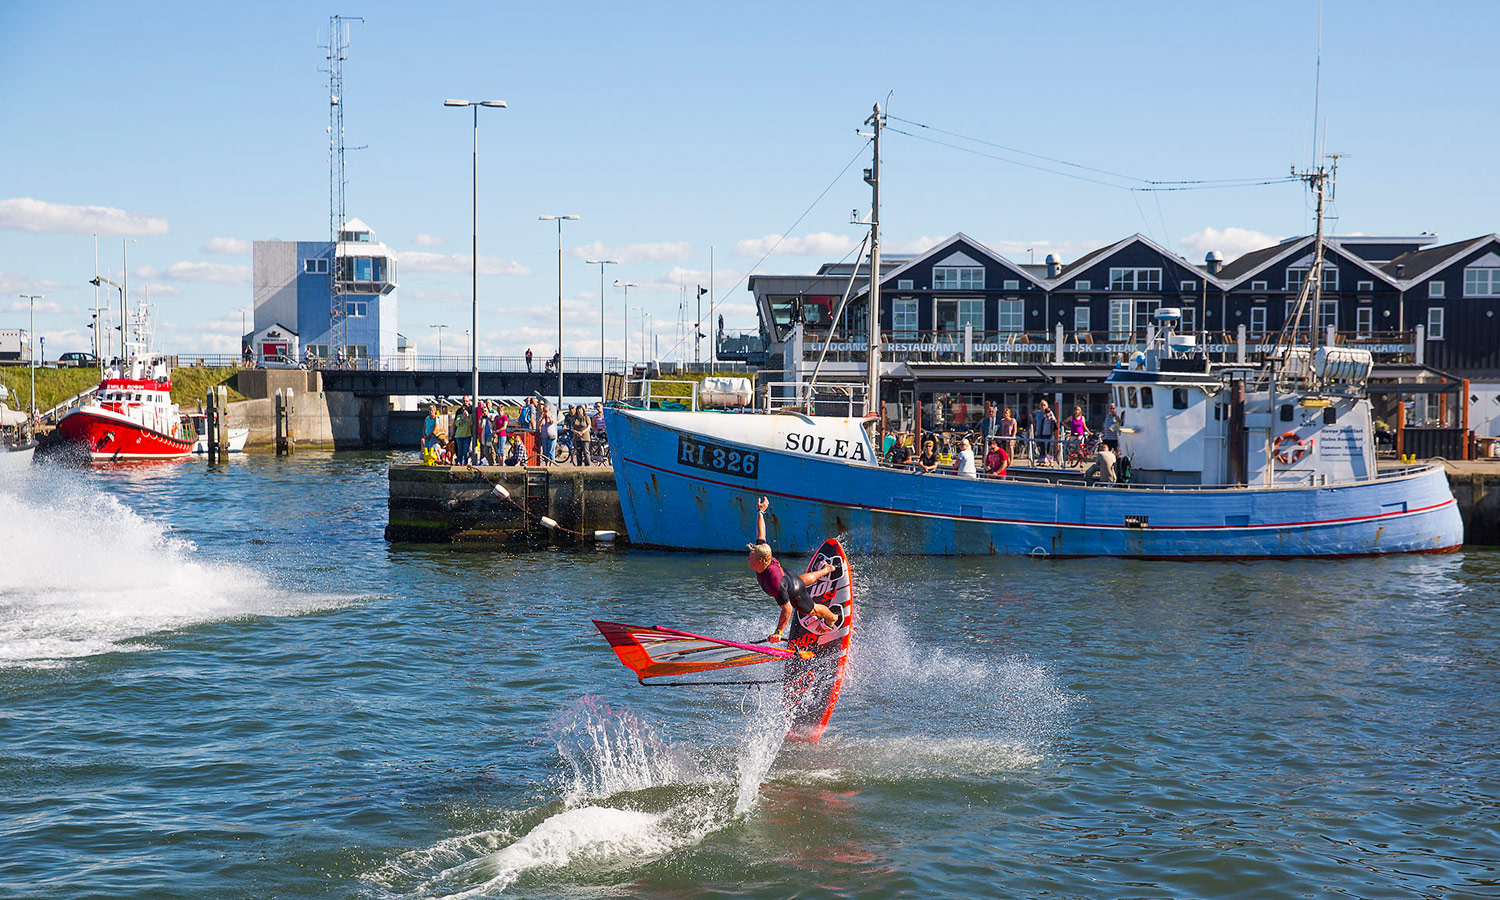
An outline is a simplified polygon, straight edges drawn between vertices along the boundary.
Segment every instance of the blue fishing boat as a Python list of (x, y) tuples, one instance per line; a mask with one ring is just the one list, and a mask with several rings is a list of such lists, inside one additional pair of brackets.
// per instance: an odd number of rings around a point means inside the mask
[[(1462, 521), (1443, 470), (1433, 465), (1378, 469), (1367, 384), (1374, 363), (1368, 350), (1320, 344), (1316, 333), (1285, 333), (1274, 350), (1253, 364), (1216, 362), (1188, 335), (1175, 333), (1180, 311), (1160, 308), (1148, 342), (1117, 364), (1106, 381), (1119, 423), (1117, 447), (1100, 453), (1095, 479), (1059, 467), (1012, 470), (1004, 479), (944, 474), (882, 464), (875, 432), (880, 423), (879, 278), (870, 278), (866, 383), (835, 387), (848, 403), (844, 415), (832, 415), (812, 384), (797, 383), (791, 402), (778, 409), (769, 396), (759, 412), (746, 412), (751, 392), (714, 388), (692, 396), (686, 410), (657, 409), (644, 382), (634, 404), (605, 411), (626, 532), (634, 544), (667, 548), (728, 551), (743, 549), (760, 495), (772, 498), (770, 528), (781, 552), (810, 552), (833, 534), (853, 553), (961, 555), (1008, 554), (1161, 558), (1236, 558), (1338, 556), (1451, 551), (1462, 545)], [(871, 272), (879, 272), (879, 135), (883, 118), (878, 106), (866, 124), (873, 126), (874, 162), (865, 177), (874, 190), (868, 241)], [(1317, 195), (1318, 227), (1312, 271), (1323, 271), (1322, 210), (1328, 172), (1321, 168), (1305, 176)], [(1289, 321), (1321, 307), (1321, 278), (1308, 278)], [(702, 409), (715, 403), (738, 410)]]

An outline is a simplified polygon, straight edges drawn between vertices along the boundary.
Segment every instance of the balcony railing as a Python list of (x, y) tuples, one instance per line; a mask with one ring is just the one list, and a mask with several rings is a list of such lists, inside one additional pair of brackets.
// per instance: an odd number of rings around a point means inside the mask
[[(1143, 329), (1124, 335), (1103, 331), (1026, 332), (963, 331), (885, 332), (882, 337), (881, 357), (884, 362), (917, 362), (975, 364), (1113, 363), (1145, 348), (1149, 337)], [(1412, 362), (1416, 351), (1416, 334), (1409, 332), (1337, 332), (1334, 344), (1370, 350), (1378, 363)], [(864, 362), (868, 343), (862, 334), (808, 330), (804, 337), (804, 358), (816, 359), (827, 343), (826, 362)], [(1214, 361), (1237, 361), (1242, 357), (1240, 332), (1189, 332)], [(1243, 360), (1251, 363), (1262, 359), (1277, 345), (1277, 332), (1253, 334), (1247, 331), (1243, 338)], [(1295, 342), (1306, 346), (1316, 338), (1305, 331), (1293, 336)]]

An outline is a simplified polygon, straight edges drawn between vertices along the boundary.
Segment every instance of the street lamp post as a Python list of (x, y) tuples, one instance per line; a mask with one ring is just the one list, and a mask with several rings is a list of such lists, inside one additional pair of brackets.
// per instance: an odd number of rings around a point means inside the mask
[(594, 260), (590, 259), (585, 262), (591, 265), (596, 264), (600, 266), (601, 332), (600, 361), (601, 365), (601, 403), (604, 399), (605, 348), (605, 307), (604, 284), (604, 266), (610, 264), (618, 264), (619, 260), (607, 259)]
[(441, 344), (443, 329), (450, 327), (446, 324), (436, 324), (428, 326), (438, 330), (438, 360), (437, 369), (442, 371), (443, 367), (442, 345)]
[(30, 409), (30, 422), (28, 426), (28, 430), (35, 427), (36, 416), (35, 393), (35, 374), (36, 366), (34, 314), (35, 299), (44, 299), (44, 295), (18, 295), (30, 301), (30, 323), (28, 335), (28, 361), (30, 369), (31, 388)]
[[(470, 101), (459, 99), (448, 99), (444, 101), (444, 107), (473, 107), (473, 203), (472, 278), (472, 292), (471, 329), (476, 338), (471, 344), (472, 401), (477, 404), (479, 397), (479, 380), (477, 362), (477, 258), (477, 167), (478, 135), (477, 116), (479, 107), (498, 108), (507, 108), (506, 102), (498, 100)], [(439, 330), (439, 341), (442, 336)]]
[(581, 217), (575, 215), (539, 215), (539, 221), (557, 221), (558, 273), (558, 335), (557, 348), (558, 400), (557, 406), (558, 416), (562, 416), (564, 387), (562, 358), (563, 354), (562, 268), (562, 247), (561, 243), (562, 223), (569, 220), (577, 220)]
[(630, 282), (623, 282), (616, 280), (615, 285), (623, 289), (622, 316), (622, 330), (624, 361), (624, 378), (628, 394), (628, 382), (631, 371), (629, 364), (628, 341), (628, 292), (631, 287), (638, 287), (638, 284)]

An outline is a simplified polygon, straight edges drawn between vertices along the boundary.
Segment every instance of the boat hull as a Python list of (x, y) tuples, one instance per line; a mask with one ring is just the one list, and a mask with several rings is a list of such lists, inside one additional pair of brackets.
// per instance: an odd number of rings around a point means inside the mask
[[(236, 427), (228, 429), (228, 452), (243, 452), (247, 442), (250, 430), (244, 427)], [(208, 454), (208, 439), (206, 435), (199, 434), (192, 445), (192, 452), (196, 454)]]
[(175, 438), (108, 411), (91, 407), (82, 407), (64, 415), (56, 430), (63, 442), (84, 447), (93, 462), (177, 459), (191, 456), (192, 441)]
[(701, 442), (693, 433), (655, 423), (650, 412), (612, 411), (608, 426), (626, 531), (634, 544), (677, 549), (738, 551), (753, 532), (757, 496), (772, 498), (767, 527), (780, 553), (811, 552), (829, 535), (837, 535), (850, 552), (867, 554), (1120, 556), (1142, 558), (1238, 558), (1332, 556), (1451, 551), (1462, 545), (1462, 521), (1442, 469), (1422, 466), (1367, 481), (1320, 487), (1182, 489), (1145, 486), (1093, 486), (916, 474), (753, 446), (736, 447), (757, 457), (752, 474), (718, 472), (678, 461), (681, 439)]

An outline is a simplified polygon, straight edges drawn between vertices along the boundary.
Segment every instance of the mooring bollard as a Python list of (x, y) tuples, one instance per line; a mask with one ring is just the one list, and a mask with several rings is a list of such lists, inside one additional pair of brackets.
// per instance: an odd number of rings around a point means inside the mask
[(218, 446), (214, 438), (216, 429), (215, 424), (217, 420), (217, 393), (211, 386), (206, 392), (205, 403), (205, 434), (196, 436), (205, 441), (208, 461), (211, 465), (218, 461)]
[(276, 441), (277, 456), (294, 454), (295, 438), (293, 423), (294, 393), (291, 388), (277, 389), (275, 400)]

